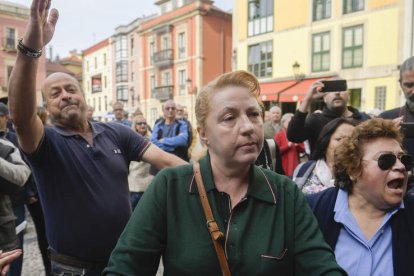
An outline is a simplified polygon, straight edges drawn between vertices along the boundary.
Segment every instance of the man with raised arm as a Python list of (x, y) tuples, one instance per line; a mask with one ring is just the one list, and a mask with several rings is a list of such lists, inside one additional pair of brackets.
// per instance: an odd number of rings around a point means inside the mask
[(38, 57), (42, 54), (42, 50), (52, 38), (58, 18), (58, 12), (55, 8), (49, 11), (51, 0), (33, 0), (30, 13), (29, 24), (22, 40), (19, 39), (17, 59), (9, 83), (9, 99), (10, 115), (15, 127), (21, 148), (29, 160), (39, 192), (41, 202), (44, 209), (46, 230), (50, 248), (52, 267), (52, 273), (59, 275), (66, 273), (73, 275), (100, 275), (119, 236), (127, 222), (131, 213), (127, 178), (129, 162), (143, 160), (159, 168), (186, 163), (175, 156), (161, 150), (130, 129), (118, 124), (109, 124), (88, 122), (86, 114), (87, 106), (79, 84), (72, 76), (62, 73), (51, 74), (44, 82), (42, 91), (44, 103), (53, 125), (45, 128), (36, 114), (36, 74), (38, 66)]

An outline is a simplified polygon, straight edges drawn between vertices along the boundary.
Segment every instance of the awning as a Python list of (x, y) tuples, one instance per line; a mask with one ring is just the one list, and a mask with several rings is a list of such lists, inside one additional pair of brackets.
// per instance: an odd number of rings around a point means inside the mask
[[(322, 78), (308, 78), (310, 79), (305, 79), (301, 81), (292, 80), (280, 81), (278, 82), (260, 83), (261, 95), (260, 97), (262, 101), (278, 101), (278, 93), (279, 95), (279, 102), (293, 102), (302, 101), (304, 95), (308, 92), (309, 88), (313, 83)], [(329, 79), (333, 77), (325, 77), (322, 79)]]

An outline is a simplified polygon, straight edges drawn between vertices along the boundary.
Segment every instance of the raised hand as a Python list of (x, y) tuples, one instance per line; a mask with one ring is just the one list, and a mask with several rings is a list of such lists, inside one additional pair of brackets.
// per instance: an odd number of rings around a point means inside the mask
[(29, 22), (23, 40), (23, 44), (28, 47), (36, 50), (41, 49), (48, 43), (49, 43), (53, 36), (58, 18), (59, 15), (57, 10), (53, 9), (49, 12), (51, 4), (51, 0), (33, 0), (31, 7)]

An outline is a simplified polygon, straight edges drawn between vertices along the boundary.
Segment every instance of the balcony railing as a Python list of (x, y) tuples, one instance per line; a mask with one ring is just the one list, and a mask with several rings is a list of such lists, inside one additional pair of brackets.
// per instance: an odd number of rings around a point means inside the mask
[(171, 66), (173, 63), (174, 58), (173, 55), (173, 49), (165, 49), (167, 50), (162, 50), (154, 53), (153, 57), (153, 61), (155, 66)]
[(160, 101), (166, 101), (173, 98), (173, 92), (174, 86), (172, 85), (168, 85), (170, 86), (163, 86), (155, 87), (153, 91), (153, 97)]

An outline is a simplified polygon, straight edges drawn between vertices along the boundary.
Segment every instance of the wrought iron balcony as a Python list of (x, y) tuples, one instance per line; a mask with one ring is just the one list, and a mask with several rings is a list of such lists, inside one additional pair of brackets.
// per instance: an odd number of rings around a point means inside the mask
[(161, 66), (159, 67), (171, 66), (173, 63), (174, 58), (173, 55), (173, 49), (166, 49), (154, 53), (153, 58), (154, 66)]
[(172, 99), (173, 95), (173, 91), (174, 87), (173, 85), (169, 85), (167, 86), (163, 86), (155, 87), (153, 91), (153, 97), (162, 102)]

